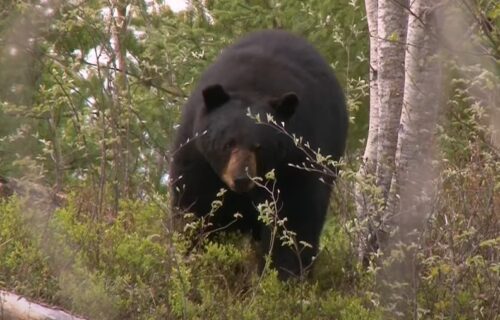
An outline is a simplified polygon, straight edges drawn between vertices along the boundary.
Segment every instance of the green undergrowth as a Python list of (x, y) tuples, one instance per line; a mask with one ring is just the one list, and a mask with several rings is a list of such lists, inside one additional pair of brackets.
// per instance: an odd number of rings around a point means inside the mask
[(359, 272), (353, 260), (349, 240), (344, 230), (335, 219), (331, 219), (325, 229), (321, 253), (318, 257), (314, 274), (309, 281), (280, 282), (273, 271), (257, 274), (255, 245), (247, 236), (238, 234), (223, 235), (192, 250), (181, 234), (172, 231), (169, 216), (155, 202), (121, 202), (118, 216), (95, 216), (86, 210), (78, 196), (72, 196), (65, 207), (48, 216), (43, 228), (31, 225), (37, 210), (21, 200), (14, 198), (0, 203), (0, 286), (11, 291), (66, 308), (91, 319), (382, 319), (380, 311), (375, 308), (365, 287), (369, 276)]
[[(354, 170), (347, 166), (334, 192), (331, 211), (322, 234), (321, 247), (312, 276), (306, 281), (281, 282), (271, 269), (260, 275), (257, 271), (256, 245), (246, 234), (221, 234), (194, 247), (176, 227), (165, 204), (169, 202), (164, 196), (155, 196), (146, 201), (122, 201), (116, 214), (108, 200), (99, 208), (86, 199), (90, 189), (70, 194), (65, 204), (54, 212), (47, 212), (48, 206), (39, 205), (31, 199), (12, 198), (0, 200), (0, 289), (11, 291), (35, 300), (65, 308), (91, 319), (407, 319), (406, 314), (398, 314), (388, 301), (403, 302), (413, 307), (411, 312), (419, 319), (497, 319), (500, 308), (498, 289), (500, 285), (500, 248), (498, 208), (500, 204), (500, 160), (482, 139), (441, 133), (442, 155), (441, 172), (437, 180), (439, 191), (419, 242), (393, 251), (384, 264), (363, 269), (357, 261), (355, 211), (352, 191)], [(390, 258), (407, 259), (407, 252), (415, 252), (415, 266), (413, 283), (381, 282), (379, 275), (385, 273), (391, 280), (391, 272), (411, 272), (387, 267)], [(451, 129), (458, 130), (471, 116), (465, 112), (459, 121), (450, 124)], [(463, 143), (460, 156), (451, 147)], [(394, 290), (405, 286), (408, 290)]]
[[(52, 213), (45, 212), (28, 200), (15, 198), (0, 201), (0, 288), (21, 294), (32, 299), (65, 308), (90, 319), (396, 319), (390, 305), (384, 305), (384, 301), (410, 300), (418, 319), (498, 319), (500, 301), (498, 291), (500, 284), (498, 221), (500, 161), (478, 141), (470, 141), (462, 157), (474, 161), (443, 161), (434, 211), (429, 217), (420, 241), (416, 246), (393, 252), (398, 258), (405, 259), (405, 250), (416, 250), (416, 271), (413, 285), (395, 282), (388, 286), (409, 286), (404, 296), (392, 297), (395, 291), (380, 285), (376, 278), (384, 266), (372, 266), (365, 270), (357, 264), (356, 235), (356, 220), (353, 216), (352, 184), (348, 175), (337, 185), (331, 212), (322, 234), (321, 247), (312, 276), (306, 281), (280, 282), (271, 269), (258, 275), (256, 245), (248, 236), (239, 234), (222, 234), (194, 248), (181, 233), (175, 231), (164, 197), (151, 198), (147, 201), (122, 201), (115, 216), (104, 204), (100, 212), (85, 200), (86, 191), (70, 195), (65, 205)], [(446, 151), (447, 142), (461, 137), (451, 136), (442, 140)]]

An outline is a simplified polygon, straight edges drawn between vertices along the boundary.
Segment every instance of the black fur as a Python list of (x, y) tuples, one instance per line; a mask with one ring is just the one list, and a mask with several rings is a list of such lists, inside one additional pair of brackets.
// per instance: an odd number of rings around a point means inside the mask
[[(288, 32), (268, 30), (250, 34), (223, 51), (216, 61), (205, 71), (183, 110), (181, 123), (173, 146), (174, 153), (170, 174), (173, 184), (173, 207), (203, 216), (208, 212), (217, 192), (222, 188), (228, 189), (220, 179), (221, 172), (230, 157), (226, 147), (233, 144), (257, 151), (258, 172), (261, 177), (270, 169), (275, 169), (281, 209), (278, 216), (287, 218), (286, 228), (295, 232), (298, 240), (311, 244), (313, 248), (302, 250), (299, 261), (296, 253), (286, 247), (277, 238), (272, 255), (273, 265), (277, 268), (281, 279), (293, 275), (301, 275), (305, 268), (311, 265), (312, 258), (317, 252), (320, 234), (324, 223), (332, 186), (319, 181), (319, 175), (290, 167), (289, 163), (299, 164), (305, 161), (304, 153), (295, 147), (291, 139), (270, 126), (255, 123), (247, 114), (248, 109), (254, 114), (272, 114), (279, 121), (284, 121), (286, 130), (308, 141), (313, 148), (320, 148), (323, 155), (329, 154), (337, 161), (344, 153), (348, 122), (344, 94), (329, 65), (307, 41)], [(261, 239), (263, 254), (268, 251), (271, 234), (270, 229), (258, 221), (255, 205), (270, 196), (261, 189), (257, 188), (241, 195), (228, 190), (224, 198), (224, 206), (217, 212), (213, 221), (216, 227), (227, 225), (232, 221), (234, 212), (240, 212), (244, 217), (230, 227), (245, 231), (252, 231), (255, 237)], [(202, 136), (181, 147), (188, 139), (192, 139), (198, 134)]]

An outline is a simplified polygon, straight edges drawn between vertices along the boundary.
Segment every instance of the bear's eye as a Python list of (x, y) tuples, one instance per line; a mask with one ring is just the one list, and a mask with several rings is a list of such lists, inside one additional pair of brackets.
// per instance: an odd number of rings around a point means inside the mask
[(224, 150), (228, 150), (234, 148), (236, 144), (235, 140), (233, 139), (232, 139), (228, 141), (224, 144), (223, 148)]
[(255, 144), (254, 144), (252, 149), (254, 150), (252, 151), (259, 151), (261, 148), (261, 144), (257, 143)]

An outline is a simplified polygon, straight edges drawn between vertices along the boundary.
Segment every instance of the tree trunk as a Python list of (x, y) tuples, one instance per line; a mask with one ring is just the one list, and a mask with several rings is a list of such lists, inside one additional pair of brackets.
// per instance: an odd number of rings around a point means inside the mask
[(367, 143), (363, 159), (364, 161), (363, 165), (366, 172), (374, 173), (377, 157), (378, 133), (379, 123), (380, 101), (378, 93), (378, 45), (378, 0), (366, 0), (365, 4), (367, 13), (368, 26), (370, 37), (370, 102), (369, 129)]
[(111, 93), (113, 100), (111, 106), (111, 113), (112, 121), (111, 125), (115, 139), (113, 146), (114, 170), (114, 177), (113, 182), (115, 206), (114, 211), (118, 212), (118, 202), (123, 197), (128, 198), (130, 195), (130, 179), (129, 175), (130, 167), (130, 105), (128, 97), (128, 92), (126, 54), (126, 50), (124, 40), (126, 36), (128, 25), (127, 8), (129, 0), (113, 0), (112, 3), (110, 18), (111, 30), (111, 38), (113, 50), (112, 55), (114, 58), (112, 61), (115, 72), (112, 76), (110, 83), (112, 84)]
[(393, 263), (386, 269), (384, 278), (391, 284), (391, 301), (397, 312), (404, 315), (405, 319), (418, 317), (417, 310), (416, 292), (418, 287), (418, 273), (417, 250), (424, 224), (431, 212), (435, 191), (435, 182), (436, 173), (433, 163), (435, 159), (434, 148), (438, 114), (441, 104), (441, 70), (437, 55), (438, 47), (434, 18), (433, 0), (412, 1), (410, 8), (411, 13), (408, 26), (408, 40), (405, 62), (406, 67), (404, 97), (395, 161), (396, 167), (392, 180), (390, 194), (386, 211), (383, 215), (391, 221), (387, 224), (393, 228), (390, 242), (384, 245), (387, 253), (397, 249), (403, 254), (401, 259), (393, 259)]
[(384, 237), (380, 226), (383, 222), (381, 213), (386, 206), (395, 166), (395, 157), (398, 135), (398, 130), (403, 99), (405, 68), (404, 64), (407, 20), (406, 1), (398, 0), (366, 0), (366, 7), (370, 38), (370, 115), (369, 134), (361, 168), (358, 173), (360, 180), (357, 186), (356, 202), (363, 232), (360, 243), (360, 256), (366, 265), (368, 255), (378, 249), (380, 238)]
[(422, 0), (412, 2), (410, 6), (411, 13), (408, 28), (408, 42), (405, 62), (406, 68), (403, 110), (401, 118), (396, 155), (396, 170), (393, 180), (389, 208), (391, 216), (397, 214), (396, 219), (400, 227), (407, 226), (411, 228), (422, 223), (425, 217), (421, 214), (427, 214), (431, 211), (430, 202), (433, 193), (432, 181), (435, 176), (432, 163), (434, 159), (433, 147), (438, 115), (441, 104), (441, 82), (442, 78), (440, 64), (437, 56), (438, 46), (434, 19), (433, 0)]
[(370, 40), (370, 99), (369, 128), (366, 146), (361, 165), (358, 174), (360, 180), (356, 185), (356, 203), (358, 215), (362, 224), (362, 235), (359, 242), (359, 248), (360, 258), (366, 266), (368, 262), (368, 257), (364, 255), (368, 252), (373, 251), (374, 243), (370, 233), (373, 228), (368, 225), (369, 219), (374, 213), (372, 193), (369, 187), (375, 184), (368, 182), (375, 177), (377, 160), (379, 121), (380, 103), (378, 92), (378, 9), (378, 0), (366, 0), (365, 3)]
[[(409, 5), (404, 1), (377, 1), (366, 1), (370, 36), (377, 36), (377, 41), (371, 41), (370, 62), (378, 67), (372, 71), (378, 73), (371, 75), (370, 120), (369, 135), (362, 165), (359, 172), (356, 198), (359, 217), (367, 222), (361, 226), (360, 255), (366, 264), (368, 256), (380, 249), (386, 262), (378, 277), (384, 304), (393, 307), (394, 315), (402, 315), (406, 319), (416, 317), (416, 265), (415, 246), (425, 221), (430, 212), (434, 193), (433, 147), (439, 109), (441, 102), (440, 95), (441, 73), (437, 55), (438, 48), (433, 0), (413, 0)], [(390, 256), (396, 250), (402, 259)]]
[(405, 46), (408, 14), (405, 8), (405, 1), (399, 0), (380, 0), (378, 8), (378, 72), (379, 121), (377, 152), (376, 182), (382, 193), (382, 202), (385, 207), (395, 165), (394, 160), (398, 136), (398, 132), (405, 81)]

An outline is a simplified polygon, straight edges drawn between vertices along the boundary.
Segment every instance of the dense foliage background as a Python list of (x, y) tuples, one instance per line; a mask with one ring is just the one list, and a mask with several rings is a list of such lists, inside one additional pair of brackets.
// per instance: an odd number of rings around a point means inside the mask
[[(175, 13), (159, 1), (46, 1), (6, 0), (0, 6), (0, 176), (16, 182), (20, 196), (0, 200), (0, 287), (68, 309), (94, 319), (386, 319), (391, 306), (384, 304), (385, 289), (374, 279), (382, 267), (362, 269), (356, 261), (356, 221), (352, 191), (368, 119), (368, 37), (363, 2), (354, 0), (271, 1), (247, 0), (191, 1), (186, 11)], [(244, 33), (263, 28), (283, 28), (307, 37), (333, 65), (348, 97), (351, 121), (347, 164), (332, 201), (332, 213), (323, 234), (322, 248), (312, 280), (304, 283), (280, 283), (272, 272), (260, 278), (255, 271), (255, 259), (251, 241), (242, 235), (229, 235), (221, 242), (209, 242), (187, 255), (187, 241), (172, 228), (165, 179), (168, 169), (169, 147), (182, 105), (201, 72), (225, 46)], [(415, 299), (420, 307), (416, 314), (425, 319), (495, 319), (500, 311), (500, 152), (491, 141), (491, 122), (487, 110), (498, 108), (499, 32), (500, 6), (490, 1), (473, 2), (473, 13), (486, 20), (487, 28), (470, 35), (485, 48), (485, 63), (465, 63), (453, 52), (449, 52), (447, 100), (439, 135), (440, 168), (439, 191), (420, 251), (421, 269), (417, 288), (400, 299)], [(470, 99), (479, 92), (498, 92), (492, 99)]]

